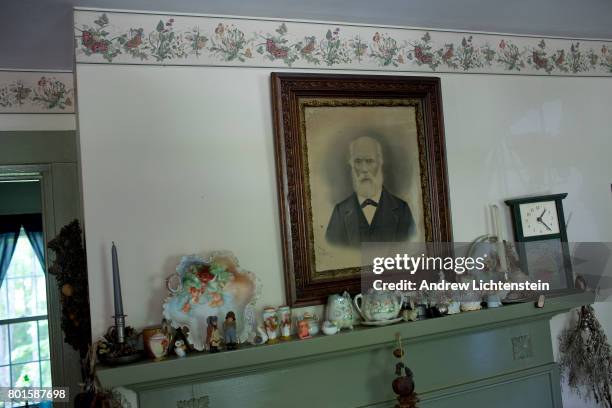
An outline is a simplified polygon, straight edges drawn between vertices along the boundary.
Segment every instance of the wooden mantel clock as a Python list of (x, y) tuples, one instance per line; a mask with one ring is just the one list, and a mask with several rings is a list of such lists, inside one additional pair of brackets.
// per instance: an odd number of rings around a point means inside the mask
[(514, 234), (517, 245), (517, 251), (520, 258), (522, 270), (528, 275), (530, 280), (536, 281), (540, 279), (544, 282), (549, 282), (551, 290), (573, 289), (573, 276), (568, 246), (565, 220), (563, 211), (562, 200), (567, 197), (567, 193), (506, 200), (505, 203), (510, 207)]

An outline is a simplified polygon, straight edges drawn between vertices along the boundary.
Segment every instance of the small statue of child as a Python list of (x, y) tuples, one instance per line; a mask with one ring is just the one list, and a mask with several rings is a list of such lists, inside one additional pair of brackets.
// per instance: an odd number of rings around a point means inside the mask
[(218, 316), (209, 316), (207, 319), (207, 344), (209, 352), (213, 353), (218, 351), (221, 341), (221, 337), (218, 328)]
[(224, 339), (227, 350), (232, 350), (236, 349), (237, 345), (236, 328), (236, 317), (234, 311), (229, 311), (226, 315), (223, 327), (224, 333)]

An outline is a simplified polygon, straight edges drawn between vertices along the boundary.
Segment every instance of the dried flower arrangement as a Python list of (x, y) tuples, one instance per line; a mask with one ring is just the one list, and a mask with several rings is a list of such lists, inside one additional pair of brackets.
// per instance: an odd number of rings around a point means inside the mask
[(586, 400), (594, 399), (597, 404), (606, 408), (612, 408), (612, 400), (610, 388), (612, 384), (612, 353), (605, 334), (594, 313), (594, 308), (590, 305), (580, 307), (578, 314), (578, 319), (572, 327), (565, 329), (559, 336), (560, 343), (559, 348), (561, 354), (560, 363), (563, 377), (567, 380), (569, 386)]

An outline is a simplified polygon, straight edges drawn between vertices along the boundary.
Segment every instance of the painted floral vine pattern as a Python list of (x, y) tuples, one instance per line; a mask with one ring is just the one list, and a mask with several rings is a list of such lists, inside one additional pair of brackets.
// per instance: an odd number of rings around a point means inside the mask
[[(87, 11), (77, 11), (75, 32), (78, 62), (197, 65), (225, 65), (307, 67), (445, 72), (466, 72), (559, 75), (612, 75), (612, 42), (589, 40), (568, 40), (500, 35), (458, 33), (404, 29), (390, 29), (307, 23), (204, 17), (132, 15), (126, 20), (125, 14)], [(120, 15), (123, 21), (114, 25), (111, 19)], [(128, 20), (133, 26), (125, 27)]]
[(71, 74), (47, 74), (13, 71), (0, 71), (0, 113), (34, 113), (47, 112), (70, 113), (74, 112), (74, 93)]

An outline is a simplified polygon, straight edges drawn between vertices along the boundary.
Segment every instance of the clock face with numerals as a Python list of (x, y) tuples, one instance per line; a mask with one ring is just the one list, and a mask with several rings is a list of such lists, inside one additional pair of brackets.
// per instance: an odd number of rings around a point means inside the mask
[(540, 280), (549, 283), (552, 290), (559, 290), (572, 289), (574, 285), (574, 279), (567, 240), (567, 235), (562, 200), (567, 197), (567, 193), (527, 197), (506, 200), (505, 203), (510, 207), (516, 244), (516, 249), (520, 259), (520, 268), (532, 281)]
[(556, 204), (555, 200), (547, 201), (519, 204), (519, 207), (523, 236), (528, 237), (542, 236), (559, 234), (560, 230)]

